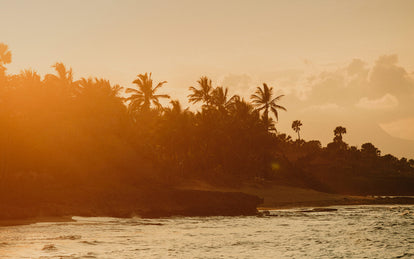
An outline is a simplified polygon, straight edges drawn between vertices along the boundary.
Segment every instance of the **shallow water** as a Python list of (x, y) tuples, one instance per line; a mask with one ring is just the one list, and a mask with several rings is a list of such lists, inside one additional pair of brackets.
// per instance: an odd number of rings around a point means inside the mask
[(271, 211), (272, 217), (183, 217), (160, 219), (146, 219), (136, 218), (130, 219), (73, 217), (77, 222), (39, 223), (23, 226), (0, 227), (0, 258), (163, 258), (167, 257), (182, 258), (342, 258), (414, 258), (414, 206), (388, 206), (350, 206), (336, 207), (338, 211), (304, 213), (299, 210), (287, 210)]

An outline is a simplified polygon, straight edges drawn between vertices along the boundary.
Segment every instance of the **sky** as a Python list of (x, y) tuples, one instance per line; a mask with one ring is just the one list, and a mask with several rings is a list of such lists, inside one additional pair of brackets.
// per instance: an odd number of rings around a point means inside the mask
[(196, 81), (202, 76), (209, 76), (215, 85), (228, 87), (230, 94), (238, 94), (248, 99), (255, 89), (265, 82), (274, 88), (276, 94), (285, 94), (279, 104), (287, 108), (287, 112), (281, 111), (276, 128), (280, 131), (296, 137), (296, 133), (291, 129), (292, 120), (302, 120), (301, 136), (306, 140), (319, 139), (324, 146), (333, 139), (333, 129), (337, 126), (343, 126), (348, 129), (343, 141), (359, 147), (364, 143), (371, 142), (379, 148), (383, 154), (391, 153), (399, 157), (414, 158), (414, 1), (392, 0), (338, 1), (328, 0), (298, 1), (254, 0), (200, 1), (127, 1), (91, 0), (71, 1), (37, 0), (0, 0), (0, 41), (8, 45), (13, 55), (13, 61), (8, 67), (8, 73), (18, 73), (23, 69), (32, 69), (43, 75), (54, 72), (50, 66), (59, 61), (73, 68), (76, 78), (87, 77), (102, 77), (125, 87), (133, 87), (132, 82), (139, 73), (152, 72), (154, 81), (169, 81), (162, 90), (187, 105), (188, 86), (196, 86)]

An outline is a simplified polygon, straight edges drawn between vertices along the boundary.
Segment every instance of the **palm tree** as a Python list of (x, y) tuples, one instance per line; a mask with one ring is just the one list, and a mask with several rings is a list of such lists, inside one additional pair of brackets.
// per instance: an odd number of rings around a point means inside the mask
[(106, 129), (115, 129), (119, 125), (120, 125), (126, 113), (126, 108), (123, 102), (124, 98), (120, 97), (121, 86), (117, 85), (112, 86), (108, 80), (96, 78), (95, 79), (89, 78), (81, 78), (79, 82), (80, 89), (76, 99), (76, 106), (79, 107), (80, 114), (79, 115), (80, 118), (86, 118), (92, 114), (95, 114), (90, 122), (91, 123), (95, 123), (95, 125), (103, 130)]
[(0, 43), (0, 73), (3, 74), (5, 70), (5, 69), (4, 65), (11, 63), (12, 58), (11, 51), (9, 50), (7, 45), (3, 43)]
[(296, 133), (297, 131), (298, 136), (298, 140), (300, 140), (300, 127), (303, 125), (300, 120), (296, 120), (292, 122), (292, 128)]
[(57, 74), (58, 75), (48, 74), (45, 77), (46, 82), (47, 81), (58, 81), (65, 84), (69, 84), (73, 83), (73, 73), (72, 68), (67, 69), (65, 65), (62, 63), (58, 62), (51, 66), (56, 70)]
[(172, 106), (171, 108), (171, 112), (178, 114), (181, 114), (182, 112), (182, 108), (180, 102), (177, 100), (171, 100), (170, 102)]
[(334, 138), (334, 142), (342, 142), (342, 134), (346, 134), (347, 132), (346, 133), (346, 128), (342, 127), (343, 126), (339, 126), (334, 129), (334, 133), (335, 137)]
[(211, 80), (204, 76), (197, 81), (199, 85), (199, 89), (196, 88), (192, 86), (188, 87), (190, 88), (188, 89), (194, 93), (188, 95), (190, 103), (194, 103), (203, 102), (208, 108), (211, 104), (212, 100), (213, 89)]
[(36, 71), (28, 69), (24, 69), (26, 70), (22, 70), (18, 76), (20, 79), (26, 82), (30, 82), (31, 83), (35, 82), (37, 84), (41, 84), (41, 78), (39, 74)]
[(67, 70), (64, 64), (57, 62), (59, 63), (55, 63), (52, 67), (55, 68), (55, 69), (58, 74), (58, 78), (63, 81), (72, 82), (73, 80), (73, 73), (72, 68), (69, 68), (69, 70)]
[(277, 122), (278, 119), (278, 109), (286, 111), (286, 108), (275, 103), (280, 100), (284, 95), (280, 95), (272, 99), (273, 95), (273, 88), (271, 87), (269, 88), (266, 83), (263, 83), (263, 89), (259, 87), (257, 87), (255, 94), (252, 94), (251, 97), (253, 105), (255, 106), (257, 111), (259, 111), (263, 110), (263, 117), (264, 123), (267, 129), (272, 128), (271, 121), (268, 114), (270, 110), (275, 116)]
[(254, 114), (259, 115), (256, 113), (258, 113), (250, 103), (245, 101), (244, 99), (243, 99), (239, 97), (241, 96), (235, 95), (232, 103), (229, 108), (229, 111), (232, 116), (239, 118), (247, 117), (250, 115)]
[(79, 93), (79, 81), (73, 81), (73, 73), (72, 68), (67, 69), (65, 65), (62, 63), (58, 62), (51, 66), (56, 70), (57, 74), (58, 75), (48, 74), (46, 75), (44, 79), (45, 84), (54, 86), (58, 85), (62, 91), (63, 90), (66, 93), (72, 97)]
[(95, 79), (89, 78), (81, 78), (78, 82), (80, 89), (80, 93), (88, 95), (88, 93), (98, 93), (98, 92), (109, 97), (117, 98), (120, 99), (124, 99), (120, 97), (119, 98), (120, 92), (120, 91), (124, 88), (119, 85), (117, 85), (111, 86), (109, 80), (102, 79), (96, 78)]
[(141, 110), (146, 111), (150, 110), (151, 104), (155, 105), (156, 108), (160, 110), (163, 108), (159, 101), (160, 98), (170, 98), (170, 96), (165, 94), (156, 94), (156, 91), (168, 81), (163, 81), (157, 84), (157, 86), (153, 87), (153, 82), (151, 78), (152, 73), (146, 73), (144, 74), (138, 74), (137, 79), (132, 82), (137, 85), (139, 89), (131, 88), (127, 88), (125, 93), (132, 93), (132, 95), (127, 98), (126, 97), (126, 101), (130, 101), (129, 106), (130, 110), (133, 111)]
[(180, 104), (179, 100), (171, 100), (170, 103), (171, 105), (172, 106), (165, 109), (164, 108), (165, 114), (174, 115), (179, 115), (190, 112), (187, 110), (190, 108), (183, 109), (181, 103)]
[(212, 105), (216, 106), (219, 110), (225, 111), (229, 109), (235, 102), (235, 101), (240, 99), (241, 98), (237, 95), (233, 95), (230, 99), (227, 98), (228, 92), (228, 88), (224, 88), (220, 86), (214, 89), (212, 93), (212, 100), (211, 98)]
[[(26, 70), (21, 70), (19, 74), (11, 76), (10, 78), (11, 84), (16, 86), (17, 85), (20, 87), (28, 87), (32, 88), (35, 87), (40, 88), (42, 83), (40, 75), (36, 72), (32, 70), (28, 69), (24, 69)], [(32, 94), (27, 94), (30, 95)]]

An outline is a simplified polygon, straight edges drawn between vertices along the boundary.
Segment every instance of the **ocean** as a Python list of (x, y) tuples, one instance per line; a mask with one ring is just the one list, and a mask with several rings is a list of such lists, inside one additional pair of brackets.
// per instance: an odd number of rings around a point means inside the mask
[(29, 225), (0, 227), (0, 258), (410, 258), (414, 257), (414, 205), (384, 205), (378, 206), (366, 205), (364, 206), (337, 206), (335, 211), (305, 212), (307, 209), (271, 210), (269, 216), (264, 217), (252, 216), (228, 217), (179, 217), (152, 219), (134, 218), (125, 219), (100, 217), (73, 217), (75, 222), (36, 223)]

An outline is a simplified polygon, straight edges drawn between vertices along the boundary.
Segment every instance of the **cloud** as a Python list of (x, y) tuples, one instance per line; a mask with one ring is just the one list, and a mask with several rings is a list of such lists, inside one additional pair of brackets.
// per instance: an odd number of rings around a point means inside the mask
[(231, 74), (224, 76), (224, 78), (220, 80), (219, 81), (221, 86), (229, 88), (230, 92), (236, 91), (236, 93), (242, 96), (249, 98), (250, 94), (253, 90), (254, 85), (253, 81), (254, 81), (252, 77), (250, 75), (246, 74)]
[(371, 110), (387, 110), (395, 108), (399, 105), (399, 103), (398, 99), (394, 96), (388, 93), (382, 97), (378, 99), (372, 99), (374, 100), (369, 99), (366, 97), (361, 98), (358, 103), (355, 104), (355, 106), (361, 108)]
[(342, 110), (342, 107), (335, 103), (325, 103), (327, 104), (317, 105), (312, 105), (303, 109), (302, 108), (302, 112), (336, 112)]
[(360, 59), (354, 58), (351, 62), (347, 67), (346, 70), (348, 74), (349, 75), (351, 76), (361, 74), (366, 74), (364, 73), (368, 70), (366, 67), (366, 63)]
[(381, 55), (373, 64), (369, 64), (363, 60), (356, 58), (345, 64), (339, 65), (335, 68), (325, 69), (321, 66), (319, 71), (317, 70), (307, 74), (307, 81), (303, 83), (308, 86), (304, 96), (301, 100), (306, 100), (306, 105), (319, 105), (325, 103), (335, 103), (344, 108), (350, 111), (356, 107), (363, 108), (368, 111), (383, 110), (391, 110), (397, 107), (401, 116), (410, 116), (414, 107), (414, 74), (409, 73), (402, 67), (398, 63), (398, 55)]
[(225, 76), (223, 80), (221, 80), (224, 87), (233, 87), (239, 89), (245, 89), (250, 87), (252, 80), (252, 79), (249, 75), (245, 74), (238, 75), (236, 74), (230, 74), (226, 76)]
[(269, 72), (265, 72), (253, 77), (253, 76), (246, 74), (230, 74), (226, 75), (219, 81), (221, 85), (227, 87), (231, 90), (236, 89), (238, 94), (247, 98), (248, 99), (251, 94), (255, 92), (257, 87), (262, 87), (263, 83), (265, 83), (274, 89), (274, 94), (278, 95), (282, 94), (287, 95), (292, 95), (301, 100), (306, 96), (306, 92), (311, 89), (304, 83), (305, 77), (303, 76), (304, 72), (303, 70), (288, 69), (286, 70), (278, 70)]
[(404, 139), (410, 140), (414, 140), (414, 134), (413, 130), (414, 126), (414, 117), (410, 117), (412, 118), (406, 118), (394, 121), (388, 123), (384, 123), (380, 124), (380, 127), (385, 131), (392, 136)]
[(408, 95), (412, 94), (414, 91), (414, 79), (404, 68), (397, 65), (398, 61), (398, 55), (383, 55), (377, 59), (370, 73), (369, 81), (370, 85), (371, 94), (375, 96), (380, 96), (386, 93), (390, 93), (397, 96)]
[(354, 102), (355, 102), (355, 91), (349, 87), (348, 82), (351, 78), (351, 77), (347, 75), (346, 67), (342, 67), (331, 71), (324, 71), (308, 76), (308, 84), (310, 89), (307, 96), (308, 101), (318, 105), (322, 103), (336, 103), (343, 106), (346, 106)]

